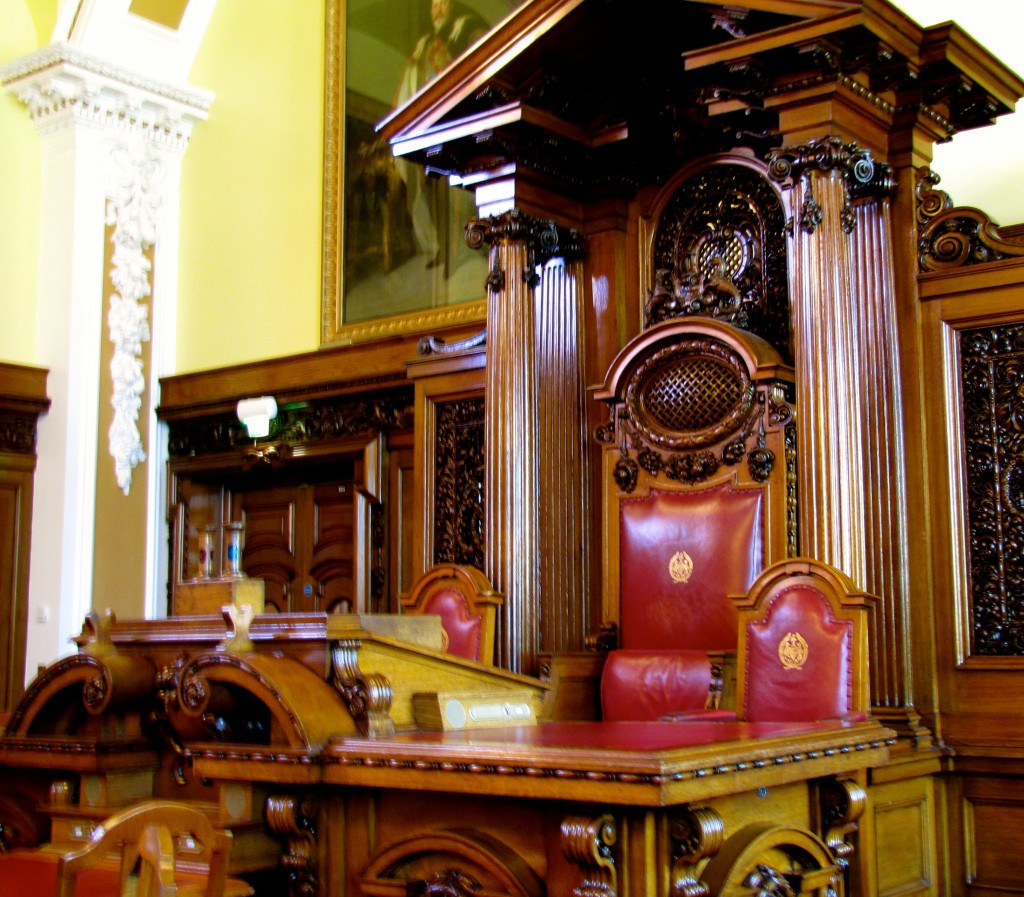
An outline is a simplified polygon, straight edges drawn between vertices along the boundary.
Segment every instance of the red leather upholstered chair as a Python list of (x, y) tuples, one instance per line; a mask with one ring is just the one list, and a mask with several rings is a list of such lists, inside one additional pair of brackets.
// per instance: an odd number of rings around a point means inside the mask
[[(735, 598), (739, 613), (739, 660), (737, 677), (740, 709), (733, 717), (752, 722), (810, 722), (830, 719), (865, 720), (870, 708), (868, 667), (869, 619), (878, 598), (857, 589), (848, 577), (826, 564), (804, 557), (774, 564), (763, 572), (746, 595)], [(710, 718), (699, 710), (665, 717), (680, 720)], [(712, 718), (727, 718), (720, 710)]]
[[(148, 801), (130, 807), (110, 817), (95, 830), (88, 844), (59, 858), (56, 867), (56, 897), (72, 897), (84, 891), (77, 885), (81, 876), (84, 884), (91, 870), (96, 870), (108, 862), (112, 851), (120, 854), (119, 887), (108, 891), (99, 889), (98, 880), (93, 880), (86, 890), (95, 897), (133, 893), (140, 897), (170, 897), (174, 895), (204, 897), (222, 897), (229, 892), (237, 897), (251, 892), (251, 888), (242, 881), (226, 878), (232, 834), (215, 828), (203, 812), (194, 806), (172, 801)], [(193, 870), (184, 874), (177, 869), (179, 859), (187, 861)], [(182, 836), (187, 836), (187, 857), (180, 845)], [(129, 884), (129, 879), (138, 862), (137, 880)], [(206, 872), (196, 873), (196, 864), (206, 865)]]
[(738, 600), (740, 624), (738, 682), (742, 716), (749, 721), (810, 721), (839, 718), (862, 721), (870, 710), (868, 663), (869, 621), (878, 598), (858, 589), (848, 577), (823, 562), (802, 558), (774, 564), (760, 576), (745, 598)]
[(620, 352), (594, 396), (609, 405), (609, 421), (596, 435), (604, 444), (604, 531), (603, 608), (605, 625), (593, 646), (609, 650), (599, 684), (603, 719), (655, 719), (675, 711), (716, 706), (729, 678), (727, 671), (737, 649), (737, 611), (729, 596), (747, 591), (766, 564), (795, 552), (795, 518), (790, 505), (786, 433), (792, 414), (786, 399), (793, 372), (764, 340), (716, 319), (678, 318), (646, 329)]
[(451, 654), (486, 664), (493, 664), (495, 631), (497, 610), (503, 603), (503, 596), (495, 591), (484, 574), (476, 568), (467, 565), (439, 564), (425, 572), (415, 584), (408, 594), (400, 597), (403, 613), (440, 615), (445, 639), (445, 650)]

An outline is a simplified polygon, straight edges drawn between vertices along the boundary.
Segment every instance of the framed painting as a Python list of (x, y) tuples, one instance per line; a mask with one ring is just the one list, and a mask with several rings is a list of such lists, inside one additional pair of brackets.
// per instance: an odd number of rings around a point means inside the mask
[(473, 195), (438, 178), (428, 178), (418, 165), (394, 156), (376, 131), (376, 124), (401, 105), (524, 1), (514, 0), (326, 0), (326, 27), (322, 345), (335, 345), (417, 332), (425, 333), (485, 319), (484, 285), (487, 272), (487, 256), (468, 247), (464, 237), (465, 222), (476, 214)]

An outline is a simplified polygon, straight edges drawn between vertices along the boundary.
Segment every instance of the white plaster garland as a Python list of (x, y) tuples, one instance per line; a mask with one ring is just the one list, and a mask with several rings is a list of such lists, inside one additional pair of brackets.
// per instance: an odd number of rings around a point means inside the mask
[(132, 147), (116, 144), (110, 155), (112, 164), (111, 195), (107, 205), (106, 224), (114, 226), (111, 280), (114, 287), (107, 318), (110, 339), (115, 347), (110, 367), (112, 377), (114, 418), (109, 430), (109, 449), (114, 461), (118, 484), (126, 496), (130, 490), (133, 468), (145, 460), (146, 456), (138, 426), (139, 411), (146, 384), (142, 360), (142, 343), (150, 339), (147, 307), (143, 300), (151, 293), (150, 275), (151, 265), (145, 253), (155, 243), (157, 212), (161, 203), (160, 183), (161, 163), (151, 157), (146, 140), (140, 138), (132, 141)]

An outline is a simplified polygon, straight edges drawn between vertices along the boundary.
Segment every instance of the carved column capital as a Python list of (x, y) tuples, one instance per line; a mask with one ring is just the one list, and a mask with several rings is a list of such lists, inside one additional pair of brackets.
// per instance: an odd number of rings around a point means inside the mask
[[(527, 215), (516, 208), (499, 215), (469, 220), (466, 229), (466, 240), (470, 247), (476, 249), (485, 245), (494, 245), (504, 241), (524, 243), (527, 251), (527, 262), (522, 272), (523, 281), (532, 288), (538, 285), (540, 279), (535, 269), (553, 258), (578, 261), (585, 253), (585, 242), (580, 232), (558, 226), (553, 219), (542, 219)], [(505, 286), (505, 273), (495, 264), (487, 278), (487, 285), (491, 292), (501, 292)]]
[(769, 154), (769, 175), (778, 182), (798, 178), (807, 173), (823, 173), (837, 171), (847, 179), (864, 184), (869, 183), (874, 176), (875, 163), (869, 151), (860, 147), (854, 142), (846, 143), (836, 136), (828, 136), (805, 144), (775, 149)]
[(875, 162), (869, 151), (852, 142), (847, 143), (835, 136), (828, 136), (802, 145), (775, 149), (769, 155), (769, 175), (778, 182), (806, 180), (807, 187), (799, 213), (799, 223), (804, 233), (813, 234), (822, 221), (824, 211), (813, 195), (813, 175), (829, 175), (836, 172), (841, 178), (845, 192), (845, 201), (840, 210), (841, 229), (848, 234), (856, 227), (856, 219), (849, 202), (856, 199), (887, 197), (893, 195), (896, 185), (894, 173), (889, 165)]
[(207, 92), (166, 84), (137, 74), (65, 44), (52, 44), (0, 67), (0, 84), (27, 106), (33, 121), (43, 134), (69, 126), (80, 125), (120, 132), (142, 131), (153, 144), (182, 151), (187, 147), (194, 122), (206, 119), (213, 96)]

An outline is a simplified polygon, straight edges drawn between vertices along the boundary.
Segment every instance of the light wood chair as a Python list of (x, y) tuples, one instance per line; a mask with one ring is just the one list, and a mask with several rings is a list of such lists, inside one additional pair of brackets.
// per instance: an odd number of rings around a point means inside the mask
[[(230, 893), (238, 897), (252, 892), (246, 883), (226, 878), (232, 838), (231, 833), (215, 828), (206, 815), (196, 807), (180, 802), (156, 800), (136, 804), (108, 818), (93, 833), (87, 845), (58, 858), (56, 897), (76, 897), (79, 875), (104, 863), (109, 863), (112, 855), (120, 854), (119, 897), (133, 894), (137, 897), (225, 897), (227, 885), (231, 881)], [(186, 859), (190, 869), (184, 872), (181, 867)]]
[(494, 590), (486, 576), (475, 567), (455, 564), (438, 564), (426, 571), (414, 585), (408, 594), (401, 597), (403, 614), (435, 614), (441, 617), (446, 652), (485, 664), (493, 664), (497, 611), (504, 601), (503, 596)]

